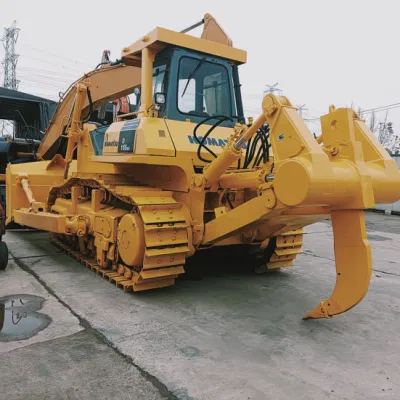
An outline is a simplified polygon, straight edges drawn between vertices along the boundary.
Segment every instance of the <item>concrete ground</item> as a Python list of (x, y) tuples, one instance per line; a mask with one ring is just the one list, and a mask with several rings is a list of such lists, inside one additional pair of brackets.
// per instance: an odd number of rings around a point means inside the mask
[(367, 213), (370, 242), (372, 246), (374, 266), (370, 289), (364, 301), (352, 310), (334, 319), (302, 321), (302, 316), (330, 294), (334, 286), (335, 276), (332, 235), (329, 223), (320, 223), (307, 228), (303, 253), (293, 268), (267, 275), (253, 275), (241, 262), (223, 261), (207, 262), (200, 260), (201, 267), (190, 267), (187, 278), (180, 280), (172, 288), (135, 294), (127, 294), (83, 267), (51, 245), (47, 234), (40, 232), (8, 232), (5, 237), (12, 257), (9, 268), (0, 274), (0, 297), (15, 294), (32, 294), (46, 299), (38, 311), (52, 318), (48, 327), (26, 340), (0, 342), (0, 398), (11, 399), (197, 399), (217, 400), (246, 399), (400, 399), (400, 319), (400, 217)]

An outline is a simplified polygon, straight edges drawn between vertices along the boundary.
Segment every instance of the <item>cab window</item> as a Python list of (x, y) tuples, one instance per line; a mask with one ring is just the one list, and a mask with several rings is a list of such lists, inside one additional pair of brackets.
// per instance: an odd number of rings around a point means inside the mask
[(207, 117), (217, 115), (232, 116), (231, 103), (231, 96), (228, 71), (223, 65), (207, 61), (204, 59), (197, 59), (186, 57), (182, 57), (180, 61), (178, 81), (178, 108), (181, 113)]

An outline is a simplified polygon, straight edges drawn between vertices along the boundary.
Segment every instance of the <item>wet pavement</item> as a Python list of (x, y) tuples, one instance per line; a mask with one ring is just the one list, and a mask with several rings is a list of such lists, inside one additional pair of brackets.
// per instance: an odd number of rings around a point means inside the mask
[[(374, 261), (371, 285), (365, 300), (352, 310), (336, 318), (328, 320), (302, 321), (301, 317), (331, 293), (335, 279), (333, 237), (329, 223), (319, 223), (308, 228), (305, 237), (304, 254), (299, 257), (295, 267), (279, 272), (260, 276), (252, 274), (240, 259), (216, 259), (212, 262), (200, 261), (200, 267), (190, 269), (187, 278), (178, 281), (175, 287), (137, 294), (126, 294), (63, 254), (50, 244), (46, 232), (9, 232), (6, 237), (13, 259), (8, 270), (0, 275), (0, 296), (28, 294), (41, 297), (40, 309), (29, 310), (49, 316), (51, 324), (26, 340), (0, 342), (0, 372), (7, 399), (38, 398), (95, 399), (120, 398), (200, 400), (251, 399), (400, 399), (400, 342), (397, 337), (400, 327), (400, 217), (367, 213), (367, 220)], [(13, 308), (10, 301), (0, 300), (7, 309)]]
[(11, 295), (1, 298), (0, 299), (0, 341), (12, 341), (28, 339), (47, 327), (51, 323), (51, 318), (44, 314), (36, 311), (40, 310), (45, 299), (39, 296), (27, 295)]
[[(169, 398), (167, 389), (150, 375), (135, 366), (131, 359), (118, 351), (97, 331), (91, 328), (90, 324), (79, 319), (77, 315), (51, 293), (53, 291), (36, 275), (28, 272), (21, 260), (29, 259), (32, 265), (39, 264), (43, 257), (53, 257), (59, 254), (49, 243), (48, 238), (41, 233), (25, 232), (7, 234), (9, 245), (22, 259), (10, 259), (9, 265), (6, 271), (0, 271), (0, 349), (0, 400), (48, 400), (125, 399), (156, 400)], [(55, 267), (61, 260), (53, 260)], [(20, 254), (32, 254), (32, 258)]]
[(31, 345), (9, 352), (0, 355), (0, 362), (1, 384), (0, 399), (9, 400), (45, 400), (49, 399), (60, 400), (113, 399), (134, 400), (139, 399), (152, 400), (167, 399), (168, 395), (162, 395), (150, 380), (143, 376), (131, 362), (111, 349), (101, 338), (88, 330), (84, 330), (75, 334)]

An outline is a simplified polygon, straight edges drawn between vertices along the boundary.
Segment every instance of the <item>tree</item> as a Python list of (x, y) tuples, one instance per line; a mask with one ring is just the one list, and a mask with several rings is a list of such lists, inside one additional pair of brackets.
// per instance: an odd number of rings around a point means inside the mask
[[(387, 109), (384, 121), (379, 121), (374, 110), (367, 110), (367, 112), (362, 111), (361, 107), (357, 107), (357, 112), (358, 116), (367, 123), (371, 132), (373, 132), (385, 149), (391, 154), (400, 154), (400, 136), (395, 133), (394, 127), (392, 122), (387, 122), (388, 115), (388, 111)], [(364, 117), (370, 113), (369, 121)], [(354, 103), (352, 103), (352, 109), (355, 109)]]
[(380, 122), (379, 125), (378, 140), (385, 148), (390, 154), (397, 154), (400, 150), (400, 137), (394, 132), (393, 123), (391, 122), (386, 122), (386, 118), (384, 122)]

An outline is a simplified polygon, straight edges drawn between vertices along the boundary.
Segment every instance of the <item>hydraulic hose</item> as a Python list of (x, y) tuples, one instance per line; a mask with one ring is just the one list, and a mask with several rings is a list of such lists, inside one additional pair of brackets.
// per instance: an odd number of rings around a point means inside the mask
[[(215, 159), (217, 156), (214, 152), (205, 145), (205, 142), (207, 138), (217, 126), (219, 126), (223, 122), (227, 120), (233, 122), (233, 119), (230, 117), (222, 115), (218, 115), (216, 116), (211, 116), (206, 118), (198, 123), (195, 127), (193, 131), (193, 135), (195, 139), (199, 144), (197, 151), (197, 155), (200, 160), (206, 163), (210, 163), (212, 161), (206, 159), (201, 156), (201, 149), (202, 147), (208, 151)], [(203, 137), (201, 141), (200, 142), (197, 136), (197, 131), (200, 126), (206, 122), (213, 119), (218, 119), (218, 120), (206, 133)]]
[(87, 123), (90, 119), (91, 115), (93, 111), (93, 104), (90, 90), (91, 89), (87, 88), (87, 96), (89, 103), (89, 110), (87, 115), (82, 121), (82, 123)]

